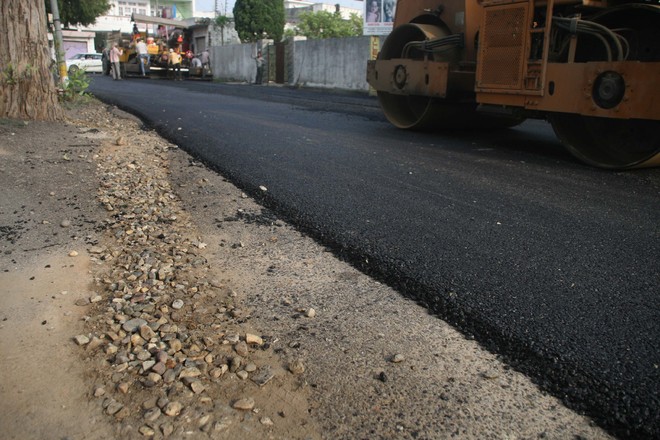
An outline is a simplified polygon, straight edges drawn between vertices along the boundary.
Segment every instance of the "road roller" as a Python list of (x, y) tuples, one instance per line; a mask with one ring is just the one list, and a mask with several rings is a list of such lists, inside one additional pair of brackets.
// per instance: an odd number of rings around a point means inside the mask
[(551, 124), (559, 139), (574, 156), (587, 164), (608, 169), (625, 169), (660, 165), (660, 1), (558, 0), (535, 1), (505, 0), (398, 0), (393, 30), (383, 42), (376, 60), (368, 61), (367, 80), (376, 92), (384, 114), (393, 125), (402, 129), (470, 129), (512, 127), (529, 118), (545, 119)]

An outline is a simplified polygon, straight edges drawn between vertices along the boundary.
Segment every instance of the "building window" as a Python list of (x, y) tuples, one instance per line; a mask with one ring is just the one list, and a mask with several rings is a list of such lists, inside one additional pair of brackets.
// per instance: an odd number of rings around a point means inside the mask
[(118, 7), (118, 15), (121, 16), (123, 15), (123, 9), (122, 7)]
[(139, 14), (144, 15), (146, 15), (146, 10), (144, 9), (139, 9)]

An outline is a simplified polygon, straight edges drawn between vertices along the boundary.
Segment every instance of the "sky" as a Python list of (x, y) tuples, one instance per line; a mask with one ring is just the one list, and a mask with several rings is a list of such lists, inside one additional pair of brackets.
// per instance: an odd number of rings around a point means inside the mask
[[(309, 0), (314, 2), (331, 4), (333, 5), (338, 3), (342, 6), (363, 10), (364, 6), (364, 1), (352, 0)], [(206, 11), (213, 11), (215, 8), (216, 0), (196, 0), (197, 10)], [(224, 14), (225, 3), (227, 7), (227, 11), (231, 12), (234, 6), (235, 0), (217, 0), (219, 11)]]

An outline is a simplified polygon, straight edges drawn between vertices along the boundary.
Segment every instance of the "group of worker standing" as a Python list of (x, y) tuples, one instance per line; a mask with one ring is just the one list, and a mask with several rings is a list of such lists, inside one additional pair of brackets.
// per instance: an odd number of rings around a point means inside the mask
[[(136, 62), (139, 66), (139, 71), (142, 77), (146, 77), (151, 62), (149, 53), (160, 52), (160, 61), (167, 65), (167, 77), (179, 81), (183, 79), (181, 69), (184, 55), (181, 51), (181, 40), (177, 41), (177, 47), (166, 50), (164, 46), (160, 47), (155, 43), (153, 38), (148, 38), (148, 44), (144, 42), (143, 38), (136, 34), (131, 45), (135, 49), (136, 55)], [(113, 80), (121, 80), (122, 78), (120, 58), (123, 54), (123, 49), (115, 42), (110, 49), (103, 49), (102, 56), (105, 74), (112, 74)], [(202, 78), (206, 77), (207, 72), (210, 72), (210, 54), (206, 48), (203, 52), (196, 57), (191, 51), (187, 51), (185, 55), (189, 60), (191, 67), (198, 67), (202, 68)]]
[[(181, 69), (183, 58), (179, 45), (177, 48), (170, 48), (168, 52), (163, 52), (161, 55), (163, 61), (167, 60), (168, 72), (168, 78), (179, 81), (183, 80)], [(120, 58), (123, 54), (123, 50), (115, 43), (110, 50), (104, 49), (103, 54), (104, 59), (108, 59), (109, 69), (112, 74), (113, 80), (121, 80), (120, 62)], [(141, 37), (137, 37), (134, 43), (136, 54), (141, 76), (145, 77), (150, 63), (149, 49), (148, 46)], [(207, 48), (198, 56), (194, 56), (189, 50), (186, 56), (190, 58), (190, 64), (191, 68), (202, 68), (202, 78), (205, 78), (207, 70), (210, 72), (210, 56)], [(263, 83), (263, 75), (265, 68), (265, 61), (260, 50), (254, 58), (256, 65), (256, 73), (255, 84), (259, 85)], [(155, 44), (150, 37), (149, 45)]]

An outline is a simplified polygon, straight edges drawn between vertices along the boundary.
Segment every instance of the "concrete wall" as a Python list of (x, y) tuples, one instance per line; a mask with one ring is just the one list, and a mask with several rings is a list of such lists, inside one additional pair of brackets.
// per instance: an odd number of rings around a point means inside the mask
[[(237, 82), (254, 82), (256, 75), (256, 64), (255, 59), (258, 47), (262, 47), (262, 43), (252, 44), (237, 44), (221, 46), (214, 46), (210, 48), (211, 62), (211, 66), (214, 78), (222, 81)], [(263, 52), (265, 57), (266, 52), (265, 49)], [(268, 77), (265, 73), (263, 77)]]
[(62, 30), (63, 44), (63, 48), (65, 52), (65, 59), (68, 59), (79, 53), (93, 53), (98, 52), (94, 46), (94, 39), (95, 33), (93, 32)]
[(292, 46), (293, 56), (293, 71), (289, 73), (289, 84), (295, 86), (332, 88), (368, 91), (368, 86), (366, 79), (366, 66), (370, 51), (370, 37), (352, 37), (350, 38), (340, 38), (300, 41), (294, 42)]
[[(361, 91), (368, 91), (369, 87), (366, 81), (366, 64), (370, 54), (370, 36), (345, 38), (314, 40), (291, 40), (287, 41), (285, 60), (286, 68), (285, 84), (292, 86), (330, 88)], [(256, 54), (257, 47), (261, 47), (262, 43), (219, 46), (211, 47), (213, 76), (217, 79), (223, 81), (253, 82), (256, 75), (256, 65), (253, 58)], [(265, 72), (264, 77), (272, 80), (275, 76)], [(274, 60), (267, 60), (270, 68), (274, 68)], [(264, 56), (269, 53), (273, 56), (274, 52), (263, 49)]]

